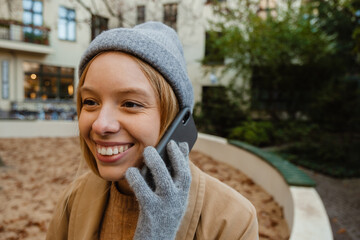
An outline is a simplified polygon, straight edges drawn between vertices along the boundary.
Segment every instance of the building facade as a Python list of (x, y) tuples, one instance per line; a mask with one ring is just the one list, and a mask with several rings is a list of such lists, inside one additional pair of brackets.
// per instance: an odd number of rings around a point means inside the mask
[[(1, 7), (0, 12), (0, 110), (3, 116), (8, 117), (10, 113), (14, 118), (27, 119), (72, 119), (75, 115), (75, 96), (78, 79), (77, 67), (82, 54), (92, 39), (105, 30), (117, 27), (130, 27), (148, 21), (162, 21), (176, 30), (183, 45), (189, 75), (194, 87), (195, 101), (201, 100), (201, 93), (204, 86), (218, 84), (217, 73), (218, 67), (202, 65), (201, 61), (211, 48), (206, 47), (207, 28), (209, 29), (208, 19), (213, 19), (212, 12), (212, 0), (157, 0), (153, 1), (139, 0), (0, 0)], [(271, 5), (274, 1), (264, 0), (260, 8)]]

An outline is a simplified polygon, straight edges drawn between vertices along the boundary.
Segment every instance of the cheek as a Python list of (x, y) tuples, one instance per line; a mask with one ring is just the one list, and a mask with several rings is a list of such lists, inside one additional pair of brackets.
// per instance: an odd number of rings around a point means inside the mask
[(81, 111), (78, 122), (79, 126), (80, 135), (84, 137), (86, 139), (89, 134), (91, 127), (91, 119), (82, 112)]
[(156, 146), (159, 140), (160, 128), (160, 117), (155, 115), (150, 118), (147, 119), (140, 122), (134, 129), (134, 134), (136, 131), (136, 134), (144, 146)]
[(151, 144), (149, 145), (156, 146), (160, 139), (159, 140), (160, 132), (160, 118), (161, 117), (157, 116), (149, 122), (148, 126), (147, 126), (150, 130), (148, 134), (149, 134), (149, 139), (151, 139)]

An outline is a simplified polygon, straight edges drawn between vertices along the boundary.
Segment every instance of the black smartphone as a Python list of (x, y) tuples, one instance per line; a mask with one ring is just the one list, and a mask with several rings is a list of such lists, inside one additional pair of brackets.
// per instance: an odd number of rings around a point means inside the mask
[(197, 139), (197, 135), (198, 135), (195, 123), (193, 119), (192, 114), (190, 108), (181, 109), (159, 142), (156, 148), (158, 152), (165, 162), (169, 169), (169, 162), (166, 148), (167, 144), (170, 140), (174, 140), (178, 144), (181, 142), (187, 142), (189, 148), (189, 152), (190, 152)]

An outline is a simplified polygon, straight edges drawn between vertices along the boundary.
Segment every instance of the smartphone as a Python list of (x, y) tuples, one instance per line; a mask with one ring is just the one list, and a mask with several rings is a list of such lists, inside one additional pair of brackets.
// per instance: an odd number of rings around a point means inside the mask
[(158, 152), (165, 162), (169, 169), (169, 161), (166, 148), (167, 144), (170, 140), (174, 140), (178, 144), (181, 142), (186, 142), (189, 147), (189, 152), (190, 152), (197, 139), (198, 134), (195, 123), (193, 119), (192, 114), (190, 108), (182, 108), (177, 115), (159, 142), (156, 148)]

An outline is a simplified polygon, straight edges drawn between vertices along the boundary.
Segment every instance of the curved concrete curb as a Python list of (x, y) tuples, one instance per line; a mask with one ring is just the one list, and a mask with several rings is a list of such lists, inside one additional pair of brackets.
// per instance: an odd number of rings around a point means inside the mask
[(237, 147), (241, 148), (252, 153), (256, 155), (267, 162), (280, 172), (280, 173), (284, 178), (287, 183), (291, 186), (298, 186), (315, 187), (315, 183), (306, 173), (302, 171), (293, 164), (285, 160), (279, 156), (273, 153), (265, 151), (261, 149), (251, 145), (239, 141), (233, 140), (229, 140), (228, 142), (233, 145)]
[[(278, 203), (283, 207), (285, 219), (291, 232), (290, 240), (329, 240), (333, 239), (330, 223), (324, 206), (311, 181), (307, 178), (308, 184), (304, 184), (308, 187), (301, 186), (298, 181), (293, 186), (289, 184), (284, 175), (284, 171), (277, 169), (275, 165), (281, 163), (271, 164), (272, 160), (266, 159), (265, 161), (266, 154), (260, 157), (261, 154), (255, 154), (247, 149), (229, 144), (226, 139), (205, 134), (200, 133), (194, 149), (200, 151), (213, 157), (215, 160), (226, 163), (234, 167), (239, 169), (246, 174), (255, 182), (264, 188), (267, 192), (271, 194)], [(290, 175), (295, 171), (291, 165)], [(297, 170), (297, 174), (302, 174), (301, 170)], [(301, 179), (306, 179), (303, 175)]]

